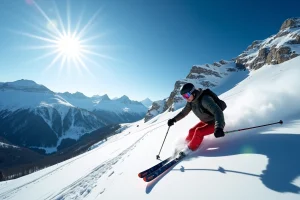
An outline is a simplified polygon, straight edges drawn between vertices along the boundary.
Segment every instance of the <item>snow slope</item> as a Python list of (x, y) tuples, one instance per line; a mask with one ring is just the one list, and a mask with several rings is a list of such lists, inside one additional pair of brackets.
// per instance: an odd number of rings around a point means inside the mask
[[(300, 73), (300, 58), (298, 57), (278, 65), (269, 65), (252, 72), (248, 77), (232, 89), (221, 95), (222, 99), (226, 100), (228, 107), (225, 111), (226, 125), (226, 130), (230, 130), (240, 128), (283, 120), (284, 124), (228, 134), (224, 138), (216, 139), (211, 135), (206, 137), (200, 149), (166, 173), (152, 182), (146, 183), (137, 176), (139, 172), (157, 163), (156, 157), (167, 130), (166, 120), (177, 114), (180, 110), (173, 112), (165, 112), (145, 123), (141, 121), (134, 123), (119, 134), (112, 137), (94, 149), (67, 161), (18, 179), (0, 183), (0, 199), (57, 200), (83, 199), (87, 200), (134, 199), (138, 200), (143, 199), (151, 200), (164, 199), (180, 200), (185, 199), (194, 200), (198, 199), (265, 200), (296, 200), (300, 199), (300, 162), (299, 158), (300, 130), (299, 106), (300, 98), (298, 77)], [(190, 127), (197, 123), (198, 119), (191, 113), (184, 119), (178, 122), (171, 128), (161, 153), (162, 158), (169, 156), (175, 147), (182, 146), (182, 141)]]

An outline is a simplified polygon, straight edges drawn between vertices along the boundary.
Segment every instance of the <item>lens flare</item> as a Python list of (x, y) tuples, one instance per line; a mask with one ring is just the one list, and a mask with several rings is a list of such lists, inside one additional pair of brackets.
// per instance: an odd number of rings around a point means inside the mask
[(58, 27), (57, 28), (57, 24), (56, 20), (51, 20), (51, 22), (48, 22), (46, 27), (47, 27), (48, 30), (52, 32), (54, 32)]
[(30, 5), (33, 4), (33, 0), (25, 0), (26, 3)]
[(241, 148), (241, 153), (244, 154), (251, 154), (255, 153), (255, 150), (252, 146), (246, 145)]

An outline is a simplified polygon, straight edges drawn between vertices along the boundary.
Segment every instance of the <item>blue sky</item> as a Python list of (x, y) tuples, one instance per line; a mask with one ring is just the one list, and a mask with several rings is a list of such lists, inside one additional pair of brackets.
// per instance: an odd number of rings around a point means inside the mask
[[(299, 17), (299, 10), (300, 2), (295, 0), (277, 1), (242, 1), (232, 0), (228, 1), (164, 0), (74, 0), (70, 1), (60, 0), (55, 1), (49, 0), (1, 0), (0, 7), (0, 82), (14, 81), (21, 79), (29, 79), (43, 85), (56, 92), (74, 92), (79, 91), (88, 96), (108, 94), (111, 98), (126, 95), (135, 100), (141, 100), (148, 97), (155, 101), (168, 97), (174, 87), (175, 81), (186, 77), (192, 66), (215, 62), (222, 59), (229, 60), (237, 56), (255, 40), (264, 39), (278, 32), (283, 21), (290, 17)], [(90, 39), (83, 42), (85, 51), (67, 58), (65, 62), (62, 61), (67, 50), (52, 46), (56, 40), (61, 41), (58, 32), (63, 33), (63, 27), (71, 33), (85, 29), (80, 41)], [(85, 54), (80, 63), (75, 56)], [(54, 60), (60, 52), (62, 56)], [(58, 52), (49, 55), (53, 50)]]

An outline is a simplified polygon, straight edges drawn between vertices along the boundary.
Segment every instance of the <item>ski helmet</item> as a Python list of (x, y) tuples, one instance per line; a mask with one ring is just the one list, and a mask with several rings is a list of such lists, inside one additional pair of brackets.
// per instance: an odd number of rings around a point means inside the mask
[(194, 85), (191, 83), (187, 83), (185, 84), (181, 87), (180, 92), (181, 95), (185, 94), (189, 92), (189, 93), (193, 93), (193, 92), (195, 89)]

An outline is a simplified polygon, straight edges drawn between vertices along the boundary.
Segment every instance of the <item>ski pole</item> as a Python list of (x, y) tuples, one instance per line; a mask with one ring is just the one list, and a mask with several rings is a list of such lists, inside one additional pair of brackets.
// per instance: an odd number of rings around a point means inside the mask
[(223, 132), (226, 134), (234, 132), (242, 131), (245, 130), (257, 128), (265, 126), (268, 126), (276, 124), (283, 124), (283, 122), (281, 119), (279, 122), (269, 123), (271, 124), (266, 124), (258, 126), (251, 127), (247, 128), (240, 129), (229, 131)]
[(158, 155), (156, 157), (159, 161), (160, 157), (161, 156), (159, 156), (163, 146), (168, 133), (171, 126), (169, 126), (166, 134), (162, 145)]

